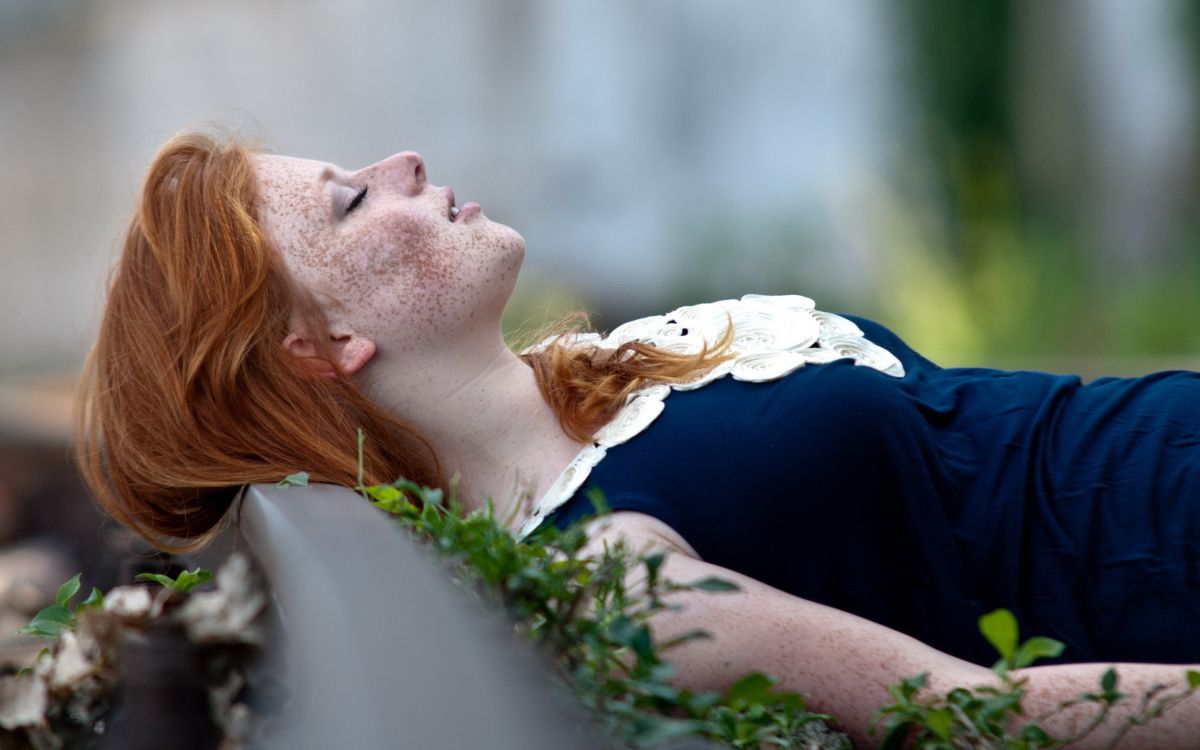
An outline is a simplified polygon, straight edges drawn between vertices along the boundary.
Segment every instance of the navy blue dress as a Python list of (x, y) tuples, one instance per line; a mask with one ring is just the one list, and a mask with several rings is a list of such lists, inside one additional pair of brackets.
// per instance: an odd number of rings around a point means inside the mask
[(1078, 377), (1023, 371), (937, 367), (877, 323), (852, 317), (869, 339), (899, 357), (907, 374), (899, 379), (845, 360), (806, 366), (774, 382), (750, 383), (724, 378), (694, 391), (672, 392), (663, 412), (643, 433), (610, 450), (578, 492), (550, 520), (560, 526), (593, 511), (586, 491), (598, 487), (612, 509), (646, 512), (677, 530), (704, 560), (740, 572), (795, 595), (869, 618), (973, 663), (990, 666), (998, 655), (978, 632), (978, 616), (1001, 606), (1014, 611), (1024, 637), (1043, 634), (1066, 643), (1063, 657), (1038, 663), (1097, 661), (1200, 663), (1200, 373), (1176, 371), (1129, 379), (1105, 378), (1083, 385)]

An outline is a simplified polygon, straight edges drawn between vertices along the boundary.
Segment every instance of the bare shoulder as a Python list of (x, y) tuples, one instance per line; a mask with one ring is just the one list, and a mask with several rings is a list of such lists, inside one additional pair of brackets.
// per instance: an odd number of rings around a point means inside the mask
[(617, 511), (596, 519), (588, 524), (587, 531), (589, 539), (583, 550), (584, 556), (593, 556), (601, 554), (605, 546), (622, 539), (630, 550), (639, 553), (646, 553), (654, 551), (665, 551), (700, 560), (697, 553), (677, 531), (663, 521), (647, 514), (631, 511)]

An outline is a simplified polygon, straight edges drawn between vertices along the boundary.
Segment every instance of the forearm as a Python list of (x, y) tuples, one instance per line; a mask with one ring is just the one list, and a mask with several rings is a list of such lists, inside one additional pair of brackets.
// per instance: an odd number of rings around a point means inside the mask
[[(842, 611), (791, 596), (756, 581), (700, 562), (676, 557), (672, 578), (682, 581), (713, 574), (732, 579), (743, 588), (737, 593), (679, 592), (674, 600), (684, 609), (656, 614), (653, 626), (659, 639), (695, 629), (706, 630), (713, 638), (687, 643), (667, 655), (676, 664), (678, 683), (696, 689), (721, 691), (748, 671), (761, 671), (781, 679), (780, 688), (805, 693), (809, 709), (834, 715), (858, 747), (874, 747), (882, 735), (869, 733), (874, 712), (893, 700), (886, 688), (912, 675), (928, 673), (927, 685), (916, 697), (944, 696), (953, 688), (1002, 687), (1000, 680), (990, 669), (953, 657), (901, 633)], [(1013, 673), (1013, 678), (1026, 678), (1024, 705), (1026, 720), (1034, 720), (1057, 739), (1081, 734), (1101, 710), (1097, 703), (1078, 704), (1058, 713), (1058, 704), (1086, 693), (1102, 693), (1100, 680), (1108, 664), (1077, 664), (1026, 668)], [(1072, 748), (1107, 748), (1130, 718), (1146, 711), (1141, 698), (1158, 683), (1170, 686), (1149, 703), (1186, 690), (1185, 665), (1128, 664), (1115, 664), (1119, 678), (1117, 690), (1130, 695), (1111, 707), (1105, 721)], [(1161, 748), (1192, 747), (1200, 743), (1200, 699), (1193, 694), (1145, 725), (1128, 728), (1118, 748)], [(1015, 716), (1008, 731), (1017, 735), (1024, 721)]]
[[(1028, 679), (1024, 704), (1026, 716), (1055, 737), (1063, 738), (1082, 734), (1101, 714), (1101, 705), (1092, 702), (1074, 705), (1061, 711), (1056, 710), (1061, 702), (1086, 693), (1101, 693), (1100, 680), (1110, 666), (1114, 667), (1118, 676), (1116, 689), (1127, 695), (1112, 706), (1103, 722), (1073, 746), (1083, 750), (1112, 747), (1111, 742), (1121, 734), (1131, 718), (1143, 715), (1168, 696), (1177, 696), (1187, 691), (1185, 669), (1200, 669), (1200, 665), (1173, 665), (1132, 663), (1106, 664), (1091, 663), (1032, 667), (1014, 672), (1014, 676)], [(1144, 725), (1127, 727), (1117, 748), (1180, 748), (1200, 746), (1200, 696), (1191, 694)], [(1146, 695), (1160, 685), (1166, 685), (1147, 700)]]
[[(922, 672), (930, 673), (927, 691), (943, 694), (956, 687), (998, 683), (996, 676), (987, 669), (947, 655), (901, 633), (850, 614), (777, 591), (755, 581), (723, 572), (716, 574), (733, 580), (744, 588), (733, 594), (687, 592), (675, 595), (674, 602), (684, 605), (682, 610), (657, 613), (652, 624), (657, 638), (664, 639), (692, 629), (706, 630), (712, 638), (688, 643), (667, 654), (677, 668), (676, 681), (693, 689), (721, 691), (748, 671), (761, 671), (781, 679), (780, 689), (803, 692), (811, 710), (834, 715), (841, 723), (837, 728), (847, 733), (858, 747), (875, 747), (882, 735), (869, 735), (873, 714), (891, 699), (887, 686)], [(682, 582), (696, 577), (672, 575)]]
[[(651, 624), (660, 642), (696, 629), (707, 631), (712, 639), (688, 642), (666, 654), (675, 664), (678, 683), (699, 690), (722, 690), (749, 671), (760, 671), (782, 679), (780, 688), (805, 693), (810, 709), (834, 715), (858, 747), (874, 747), (881, 737), (869, 734), (873, 713), (893, 700), (887, 687), (924, 672), (928, 675), (926, 686), (917, 696), (918, 701), (947, 694), (953, 688), (1003, 687), (1001, 680), (988, 669), (945, 654), (907, 635), (840, 610), (801, 599), (753, 579), (697, 559), (674, 538), (668, 527), (635, 514), (619, 513), (608, 519), (608, 538), (623, 537), (637, 548), (663, 546), (677, 551), (667, 555), (662, 574), (681, 583), (713, 575), (730, 580), (741, 588), (735, 593), (676, 592), (666, 597), (683, 608), (656, 613)], [(1026, 716), (1060, 739), (1083, 733), (1100, 709), (1094, 702), (1054, 713), (1060, 703), (1086, 693), (1102, 693), (1100, 680), (1109, 665), (1083, 664), (1025, 668), (1012, 673), (1015, 679), (1026, 678), (1024, 706)], [(1112, 708), (1106, 721), (1073, 748), (1107, 747), (1130, 718), (1144, 712), (1142, 697), (1158, 683), (1170, 686), (1149, 702), (1150, 707), (1166, 696), (1186, 690), (1185, 665), (1117, 664), (1117, 690), (1130, 695)], [(1200, 747), (1200, 698), (1191, 695), (1146, 725), (1130, 728), (1118, 747)], [(606, 542), (603, 526), (593, 540), (593, 552)], [(1015, 716), (1009, 732), (1020, 732), (1020, 718)]]

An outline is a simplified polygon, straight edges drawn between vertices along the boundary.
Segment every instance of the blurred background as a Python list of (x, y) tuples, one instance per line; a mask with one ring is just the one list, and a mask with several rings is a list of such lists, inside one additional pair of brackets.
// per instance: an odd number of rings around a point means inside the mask
[(1124, 374), (1200, 363), (1200, 0), (771, 0), (736, 3), (711, 0), (438, 0), (211, 0), (0, 0), (0, 545), (0, 604), (20, 601), (13, 554), (56, 584), (82, 566), (106, 576), (94, 542), (124, 543), (101, 525), (78, 487), (68, 461), (70, 388), (96, 325), (104, 287), (142, 172), (158, 146), (176, 130), (205, 121), (232, 126), (281, 153), (317, 158), (356, 168), (404, 148), (422, 152), (431, 177), (526, 236), (527, 266), (505, 325), (519, 329), (572, 308), (587, 308), (601, 328), (683, 304), (754, 292), (802, 292), (826, 309), (874, 316), (939, 363)]

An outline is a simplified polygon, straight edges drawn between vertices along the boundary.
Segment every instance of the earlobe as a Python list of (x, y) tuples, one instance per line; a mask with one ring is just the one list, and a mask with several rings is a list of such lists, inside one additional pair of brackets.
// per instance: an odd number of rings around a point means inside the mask
[(351, 335), (334, 339), (334, 349), (339, 365), (346, 374), (353, 375), (369, 362), (376, 352), (376, 347), (373, 341), (352, 333)]

